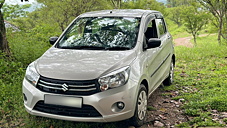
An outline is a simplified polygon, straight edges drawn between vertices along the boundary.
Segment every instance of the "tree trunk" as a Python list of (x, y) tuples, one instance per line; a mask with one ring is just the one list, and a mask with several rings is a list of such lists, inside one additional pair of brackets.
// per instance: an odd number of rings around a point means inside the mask
[(218, 42), (221, 46), (221, 36), (222, 36), (224, 32), (223, 33), (223, 29), (225, 29), (225, 27), (226, 21), (224, 19), (227, 13), (227, 5), (226, 0), (196, 0), (199, 2), (208, 10), (209, 10), (218, 22), (217, 21), (217, 26), (219, 30), (218, 31)]
[(194, 46), (197, 46), (196, 38), (196, 34), (193, 34), (194, 44)]
[[(1, 11), (1, 10), (0, 11), (0, 50), (3, 52), (8, 56), (10, 55), (10, 50), (8, 44), (8, 42), (6, 36), (6, 31), (4, 22), (3, 15)], [(1, 9), (2, 5), (3, 7), (4, 0), (3, 3), (0, 3), (0, 9)]]
[(115, 9), (120, 9), (121, 7), (121, 0), (111, 0), (111, 2), (113, 5)]
[(218, 37), (218, 42), (220, 46), (221, 44), (221, 39), (222, 31), (223, 21), (221, 16), (219, 24)]

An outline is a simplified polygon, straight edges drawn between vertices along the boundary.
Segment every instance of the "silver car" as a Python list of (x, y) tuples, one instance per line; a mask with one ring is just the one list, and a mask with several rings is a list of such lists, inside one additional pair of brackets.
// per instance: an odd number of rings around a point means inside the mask
[(25, 77), (23, 81), (23, 87), (24, 105), (27, 111), (33, 115), (65, 120), (84, 122), (111, 122), (129, 119), (133, 126), (141, 126), (144, 122), (147, 111), (147, 102), (149, 95), (157, 89), (161, 84), (168, 85), (172, 83), (173, 79), (175, 60), (174, 49), (171, 36), (167, 28), (162, 14), (157, 11), (134, 9), (127, 9), (125, 10), (107, 10), (84, 13), (76, 18), (67, 28), (60, 37), (50, 37), (50, 43), (54, 45), (49, 49), (39, 58), (30, 64), (27, 68)]

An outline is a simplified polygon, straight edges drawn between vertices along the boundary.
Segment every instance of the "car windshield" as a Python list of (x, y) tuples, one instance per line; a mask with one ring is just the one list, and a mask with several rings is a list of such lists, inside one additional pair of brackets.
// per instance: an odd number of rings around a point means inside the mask
[(134, 48), (136, 44), (136, 40), (137, 38), (140, 20), (139, 18), (117, 17), (88, 17), (86, 18), (80, 18), (75, 21), (69, 28), (57, 44), (58, 49), (59, 48), (70, 49), (74, 49), (105, 50), (128, 50)]

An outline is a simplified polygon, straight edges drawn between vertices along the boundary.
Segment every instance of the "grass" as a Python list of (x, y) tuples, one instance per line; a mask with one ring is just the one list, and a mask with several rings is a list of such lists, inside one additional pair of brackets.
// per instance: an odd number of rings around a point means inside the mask
[(193, 116), (194, 118), (188, 122), (183, 124), (198, 126), (224, 126), (218, 122), (212, 120), (212, 117), (210, 113), (212, 110), (216, 110), (220, 112), (227, 112), (227, 100), (226, 96), (227, 84), (227, 49), (226, 45), (219, 46), (216, 40), (215, 41), (216, 36), (209, 36), (205, 37), (198, 37), (198, 46), (194, 48), (176, 47), (176, 54), (177, 60), (175, 72), (175, 87), (181, 92), (179, 96), (175, 99), (184, 98), (186, 102), (183, 107), (185, 114), (189, 116)]

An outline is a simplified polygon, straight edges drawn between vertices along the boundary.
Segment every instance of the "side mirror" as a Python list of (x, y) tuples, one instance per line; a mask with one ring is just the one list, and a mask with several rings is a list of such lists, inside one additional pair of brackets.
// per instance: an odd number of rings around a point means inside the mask
[(50, 37), (49, 41), (52, 46), (56, 41), (57, 41), (58, 37)]
[(160, 46), (161, 44), (161, 40), (157, 38), (150, 38), (148, 41), (147, 45), (147, 49), (151, 48), (155, 48)]

